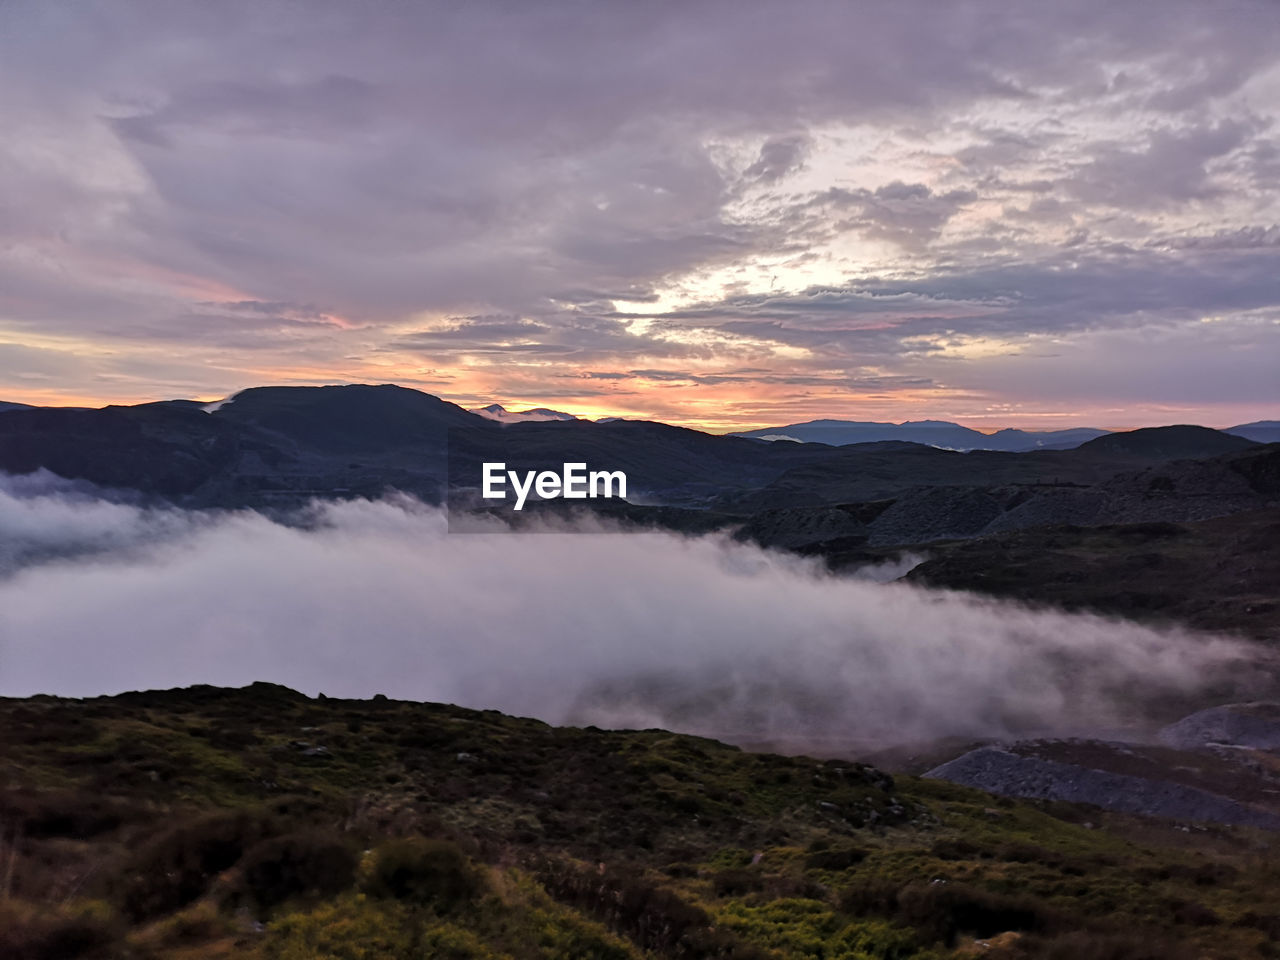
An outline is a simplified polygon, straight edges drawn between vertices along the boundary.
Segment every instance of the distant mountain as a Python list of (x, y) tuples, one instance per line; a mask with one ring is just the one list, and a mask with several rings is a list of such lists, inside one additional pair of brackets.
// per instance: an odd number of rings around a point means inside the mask
[(482, 462), (504, 461), (509, 469), (522, 472), (567, 462), (581, 462), (627, 473), (629, 494), (651, 502), (686, 505), (703, 502), (728, 491), (741, 492), (763, 485), (791, 468), (819, 461), (836, 452), (831, 448), (814, 444), (766, 444), (744, 438), (720, 436), (652, 421), (614, 420), (606, 423), (574, 420), (514, 423), (499, 430), (457, 432), (451, 435), (449, 467), (451, 486), (478, 486)]
[(38, 408), (12, 410), (0, 415), (0, 470), (22, 474), (43, 468), (64, 477), (174, 499), (193, 506), (256, 506), (330, 496), (378, 495), (392, 487), (432, 501), (439, 500), (450, 430), (500, 432), (496, 424), (431, 395), (387, 384), (313, 387), (266, 387), (247, 389), (216, 405), (171, 401), (96, 409)]
[[(749, 537), (765, 544), (820, 547), (834, 539), (874, 547), (933, 542), (1047, 525), (1196, 520), (1262, 507), (1280, 488), (1280, 451), (1227, 433), (1191, 426), (1155, 428), (1095, 438), (1070, 451), (1043, 447), (1026, 452), (942, 449), (993, 440), (962, 426), (939, 421), (860, 425), (883, 437), (873, 442), (838, 445), (716, 435), (644, 420), (530, 419), (504, 423), (419, 391), (388, 385), (251, 388), (216, 404), (179, 400), (97, 409), (13, 408), (0, 415), (0, 469), (23, 474), (38, 469), (199, 507), (270, 507), (303, 504), (314, 498), (376, 497), (396, 489), (438, 504), (451, 489), (468, 498), (478, 489), (482, 463), (501, 461), (522, 472), (575, 461), (627, 473), (629, 498), (637, 508), (695, 508), (750, 524)], [(847, 422), (817, 421), (813, 429), (848, 429)], [(1020, 431), (1000, 431), (995, 442), (1016, 442)]]
[(1280, 421), (1258, 421), (1225, 429), (1223, 432), (1235, 436), (1241, 437), (1261, 443), (1271, 443), (1280, 442)]
[(308, 387), (258, 387), (242, 391), (220, 405), (210, 416), (226, 421), (249, 425), (282, 436), (311, 449), (333, 453), (379, 452), (423, 443), (443, 447), (447, 429), (487, 426), (491, 422), (459, 406), (423, 392), (393, 385), (359, 385)]
[(572, 421), (580, 418), (571, 414), (546, 408), (536, 408), (520, 411), (514, 411), (508, 410), (498, 403), (494, 403), (487, 406), (473, 410), (472, 412), (487, 419), (505, 423), (533, 421)]
[(1083, 452), (1165, 459), (1190, 459), (1211, 457), (1247, 449), (1254, 445), (1254, 441), (1197, 425), (1176, 425), (1162, 427), (1144, 428), (1132, 431), (1108, 434), (1081, 444), (1079, 450)]
[(500, 423), (430, 395), (390, 384), (312, 387), (262, 387), (245, 390), (218, 404), (173, 401), (79, 410), (52, 408), (15, 409), (0, 416), (0, 470), (23, 474), (43, 468), (67, 478), (174, 499), (191, 506), (258, 506), (297, 503), (316, 497), (377, 496), (392, 488), (438, 504), (447, 486), (478, 487), (481, 462), (502, 460), (523, 471), (571, 461), (627, 472), (630, 493), (665, 503), (699, 504), (720, 493), (759, 487), (790, 468), (830, 455), (831, 447), (801, 444), (772, 445), (646, 421), (622, 420), (600, 423), (576, 419)]
[(186, 496), (248, 456), (256, 456), (265, 469), (279, 469), (280, 456), (271, 452), (271, 447), (232, 425), (203, 413), (167, 403), (126, 406), (110, 406), (99, 409), (65, 408), (12, 409), (0, 416), (0, 470), (23, 475), (43, 468), (68, 479), (83, 479), (100, 486), (128, 489), (169, 498)]
[(0, 402), (0, 412), (18, 409), (31, 409), (32, 407), (26, 404), (9, 402)]
[(1069, 449), (1094, 438), (1105, 435), (1107, 431), (1091, 428), (1077, 428), (1054, 431), (1025, 431), (1008, 428), (989, 435), (952, 422), (928, 420), (900, 423), (848, 421), (827, 419), (741, 432), (732, 435), (768, 440), (788, 440), (823, 443), (836, 446), (891, 440), (912, 442), (956, 451), (989, 450), (1016, 452), (1040, 449)]
[(1095, 428), (1070, 428), (1053, 431), (1026, 431), (1010, 428), (1006, 428), (987, 436), (982, 445), (972, 448), (1018, 452), (1038, 449), (1045, 450), (1064, 450), (1073, 449), (1088, 441), (1107, 435), (1108, 431)]

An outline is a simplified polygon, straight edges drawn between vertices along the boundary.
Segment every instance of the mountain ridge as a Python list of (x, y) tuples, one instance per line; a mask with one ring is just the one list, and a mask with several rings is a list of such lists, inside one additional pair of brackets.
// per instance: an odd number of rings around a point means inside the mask
[(562, 419), (501, 423), (424, 392), (389, 384), (251, 387), (213, 405), (184, 400), (99, 408), (18, 408), (0, 412), (0, 469), (24, 474), (43, 467), (60, 476), (172, 498), (192, 506), (255, 506), (303, 501), (314, 496), (374, 496), (394, 488), (439, 504), (452, 486), (476, 486), (480, 462), (507, 461), (527, 471), (574, 460), (626, 471), (637, 495), (653, 503), (752, 513), (762, 508), (811, 506), (903, 497), (916, 487), (983, 487), (1053, 483), (1093, 484), (1124, 471), (1136, 471), (1158, 461), (1245, 451), (1253, 441), (1201, 427), (1150, 428), (1096, 438), (1073, 450), (954, 452), (934, 442), (938, 421), (917, 421), (904, 429), (908, 437), (834, 446), (815, 442), (769, 443), (745, 436), (713, 434), (654, 421)]
[(507, 410), (502, 404), (493, 403), (486, 406), (471, 410), (472, 413), (500, 422), (506, 423), (532, 421), (546, 421), (550, 420), (565, 421), (582, 419), (572, 414), (543, 407), (532, 408), (520, 411)]
[(834, 419), (819, 419), (793, 424), (736, 432), (731, 435), (753, 437), (763, 439), (773, 437), (843, 446), (880, 440), (904, 440), (964, 451), (978, 449), (1018, 452), (1037, 449), (1058, 449), (1071, 447), (1107, 433), (1103, 430), (1085, 427), (1048, 431), (1026, 431), (1015, 428), (1002, 428), (989, 434), (949, 421), (926, 420), (897, 423), (870, 421), (849, 421)]

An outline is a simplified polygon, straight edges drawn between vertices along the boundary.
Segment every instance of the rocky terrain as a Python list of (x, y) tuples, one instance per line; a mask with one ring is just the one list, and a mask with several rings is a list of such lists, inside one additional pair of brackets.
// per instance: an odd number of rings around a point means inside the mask
[(1158, 737), (1161, 742), (1178, 749), (1242, 748), (1250, 750), (1273, 751), (1280, 750), (1280, 704), (1265, 702), (1227, 704), (1199, 711), (1161, 730)]
[(978, 747), (923, 774), (1007, 796), (1053, 800), (1089, 805), (1115, 811), (1184, 820), (1280, 829), (1280, 780), (1274, 759), (1186, 752), (1119, 742), (1079, 740), (1039, 740)]
[(1154, 744), (1082, 739), (1040, 739), (979, 745), (931, 768), (924, 775), (1008, 796), (1062, 801), (1140, 815), (1280, 830), (1280, 702), (1253, 702), (1222, 705), (1198, 711), (1158, 731)]

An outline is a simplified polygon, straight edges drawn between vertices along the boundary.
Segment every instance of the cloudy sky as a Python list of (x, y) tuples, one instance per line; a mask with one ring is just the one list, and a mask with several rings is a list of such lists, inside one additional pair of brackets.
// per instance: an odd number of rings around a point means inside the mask
[(1280, 3), (928, 3), (715, 2), (157, 3), (0, 2), (0, 401), (101, 404), (173, 397), (215, 398), (260, 383), (399, 382), (466, 404), (549, 405), (584, 414), (645, 416), (719, 429), (814, 419), (954, 419), (981, 427), (1123, 426), (1193, 421), (1222, 426), (1280, 414)]

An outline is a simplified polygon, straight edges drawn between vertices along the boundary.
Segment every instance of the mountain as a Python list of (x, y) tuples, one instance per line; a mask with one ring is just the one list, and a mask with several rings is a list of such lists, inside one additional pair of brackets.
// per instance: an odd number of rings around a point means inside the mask
[[(956, 452), (926, 443), (889, 440), (839, 446), (716, 435), (650, 421), (525, 420), (503, 424), (425, 393), (390, 385), (252, 388), (216, 404), (180, 400), (97, 409), (17, 408), (0, 415), (0, 470), (25, 474), (43, 468), (60, 475), (197, 507), (288, 507), (319, 498), (376, 497), (395, 489), (438, 504), (454, 489), (454, 507), (493, 509), (477, 499), (483, 462), (500, 462), (521, 473), (577, 462), (627, 473), (629, 505), (612, 511), (630, 523), (703, 530), (738, 524), (739, 534), (760, 544), (819, 554), (839, 563), (868, 551), (982, 537), (1061, 524), (1088, 526), (1142, 522), (1190, 522), (1262, 508), (1277, 495), (1280, 454), (1244, 438), (1194, 426), (1153, 428), (1098, 437), (1070, 450)], [(957, 428), (945, 422), (923, 421), (894, 427), (923, 438)]]
[(31, 405), (11, 402), (0, 402), (0, 412), (4, 412), (9, 410), (26, 409), (32, 409)]
[(437, 503), (441, 496), (450, 431), (500, 432), (494, 423), (426, 393), (394, 386), (355, 385), (316, 387), (265, 387), (248, 389), (215, 406), (170, 401), (96, 409), (42, 408), (9, 411), (0, 417), (0, 470), (24, 474), (42, 468), (68, 478), (174, 499), (188, 506), (259, 506), (322, 496), (376, 496), (393, 487)]
[(1176, 425), (1141, 429), (1105, 435), (1081, 444), (1079, 450), (1090, 454), (1127, 455), (1156, 459), (1201, 458), (1247, 449), (1254, 445), (1254, 441), (1201, 426), (1189, 425)]
[[(1255, 509), (1198, 521), (1146, 521), (1096, 525), (1052, 524), (930, 544), (927, 559), (905, 575), (907, 581), (938, 588), (975, 591), (1020, 601), (1146, 621), (1175, 622), (1213, 633), (1237, 633), (1265, 641), (1280, 637), (1280, 603), (1274, 586), (1280, 582), (1280, 507), (1262, 505), (1269, 501), (1261, 497)], [(847, 548), (850, 563), (864, 562), (858, 551)], [(837, 544), (830, 555), (837, 566), (843, 562)]]
[(767, 444), (744, 438), (720, 436), (652, 421), (620, 420), (601, 422), (576, 420), (514, 423), (490, 432), (460, 431), (453, 433), (449, 464), (452, 487), (478, 486), (482, 462), (503, 462), (514, 471), (540, 470), (566, 462), (582, 462), (596, 468), (624, 471), (628, 478), (628, 492), (634, 497), (667, 504), (707, 503), (713, 496), (752, 489), (770, 481), (791, 468), (825, 458), (835, 451), (826, 446), (801, 444)]
[(900, 424), (835, 420), (828, 419), (741, 432), (732, 435), (771, 440), (782, 439), (824, 443), (839, 446), (881, 441), (905, 441), (959, 451), (983, 449), (1015, 452), (1039, 449), (1067, 449), (1103, 435), (1106, 431), (1089, 428), (1077, 428), (1054, 431), (1024, 431), (1007, 428), (988, 435), (976, 430), (946, 421), (908, 421)]
[(494, 403), (471, 412), (491, 420), (507, 423), (531, 421), (546, 421), (551, 420), (564, 421), (577, 420), (578, 418), (571, 414), (544, 408), (534, 408), (522, 411), (509, 411), (500, 404)]
[(982, 445), (972, 448), (1016, 452), (1036, 449), (1053, 450), (1072, 449), (1087, 441), (1106, 435), (1108, 431), (1092, 428), (1070, 428), (1052, 431), (1024, 431), (1011, 428), (1005, 428), (987, 436)]
[(312, 450), (334, 453), (377, 452), (423, 444), (444, 445), (447, 430), (488, 426), (489, 421), (454, 404), (422, 392), (393, 385), (358, 385), (307, 387), (257, 387), (240, 392), (218, 406), (211, 417), (264, 430)]
[[(979, 957), (1240, 960), (1275, 956), (1274, 871), (1265, 834), (1193, 823), (1206, 816), (1272, 827), (1272, 821), (1243, 815), (1258, 793), (1275, 793), (1270, 754), (1251, 749), (1235, 763), (1212, 752), (1034, 742), (1006, 751), (1049, 788), (1009, 775), (993, 778), (973, 759), (927, 778), (892, 776), (861, 762), (750, 752), (712, 740), (667, 732), (579, 729), (434, 703), (313, 698), (268, 682), (234, 690), (204, 686), (79, 700), (52, 696), (0, 700), (0, 815), (6, 828), (4, 897), (0, 902), (0, 957), (64, 960), (121, 957), (184, 958), (422, 957), (586, 960)], [(1156, 819), (1066, 802), (998, 797), (942, 778), (953, 776), (1005, 792), (1057, 797), (1082, 776), (1088, 781), (1069, 796), (1118, 806), (1108, 788), (1137, 775), (1152, 782), (1137, 809), (1178, 819)]]
[[(1204, 460), (1144, 460), (1131, 454), (1100, 454), (1082, 449), (1011, 454), (975, 450), (964, 454), (911, 445), (915, 450), (881, 449), (882, 444), (846, 446), (843, 456), (794, 468), (762, 487), (737, 495), (728, 494), (715, 502), (719, 510), (750, 515), (741, 535), (765, 546), (778, 546), (824, 556), (836, 566), (870, 561), (867, 550), (954, 540), (970, 542), (977, 553), (992, 545), (982, 561), (973, 563), (974, 578), (967, 584), (980, 588), (989, 572), (1002, 567), (998, 537), (1013, 531), (1061, 527), (1093, 528), (1113, 524), (1186, 523), (1260, 510), (1280, 499), (1280, 446), (1251, 445), (1242, 451)], [(1205, 579), (1195, 596), (1210, 592)]]
[(266, 471), (281, 468), (285, 456), (270, 440), (194, 409), (160, 403), (128, 407), (110, 406), (99, 409), (63, 408), (35, 408), (11, 410), (0, 416), (0, 469), (12, 473), (30, 473), (41, 468), (70, 479), (83, 479), (100, 486), (126, 489), (173, 499), (192, 494), (213, 477), (228, 470), (247, 457), (255, 457)]
[[(1093, 456), (1079, 456), (1079, 451), (1032, 451), (1019, 453), (979, 450), (963, 452), (905, 441), (881, 441), (832, 447), (828, 455), (793, 468), (762, 487), (742, 495), (727, 494), (716, 502), (718, 507), (748, 513), (764, 508), (814, 506), (887, 499), (931, 487), (985, 487), (1033, 484), (1062, 484), (1091, 485), (1126, 469), (1137, 469), (1149, 463), (1150, 459), (1121, 451)], [(785, 447), (807, 449), (813, 444), (781, 444)]]
[(575, 419), (499, 423), (425, 393), (390, 385), (251, 388), (215, 405), (173, 401), (101, 409), (37, 408), (7, 411), (0, 419), (0, 470), (25, 473), (44, 468), (62, 476), (179, 500), (186, 506), (258, 506), (294, 503), (317, 497), (377, 496), (391, 488), (411, 493), (429, 502), (440, 503), (452, 470), (453, 486), (478, 487), (482, 461), (504, 461), (523, 471), (577, 461), (629, 474), (630, 492), (670, 503), (704, 502), (716, 494), (762, 485), (792, 467), (828, 456), (833, 449), (819, 445), (772, 445), (645, 421), (619, 420), (599, 424)]
[(1261, 443), (1271, 443), (1280, 442), (1280, 421), (1258, 421), (1225, 429), (1223, 432), (1235, 436), (1241, 437)]

